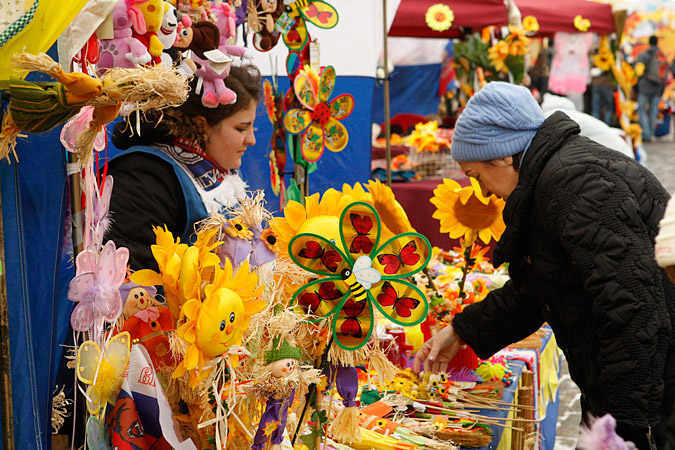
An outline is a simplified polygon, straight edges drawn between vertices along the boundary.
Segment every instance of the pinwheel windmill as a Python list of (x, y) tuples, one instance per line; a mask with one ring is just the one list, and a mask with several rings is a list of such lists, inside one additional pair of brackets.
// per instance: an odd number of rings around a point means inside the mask
[(336, 75), (333, 66), (326, 66), (323, 71), (319, 81), (302, 72), (296, 76), (293, 83), (296, 96), (302, 107), (290, 109), (284, 117), (284, 126), (287, 132), (296, 135), (301, 133), (301, 149), (303, 157), (309, 162), (318, 161), (322, 155), (325, 147), (334, 152), (342, 151), (348, 143), (348, 133), (345, 127), (340, 121), (349, 116), (354, 108), (354, 98), (349, 94), (341, 94), (328, 103), (335, 84)]
[(302, 233), (294, 237), (289, 244), (289, 253), (296, 264), (322, 277), (305, 285), (296, 292), (291, 303), (296, 304), (306, 312), (322, 317), (332, 317), (333, 335), (336, 343), (345, 350), (356, 350), (364, 346), (371, 336), (374, 326), (375, 309), (379, 310), (388, 320), (403, 326), (415, 325), (425, 320), (428, 310), (427, 300), (422, 291), (404, 279), (418, 272), (426, 266), (431, 256), (429, 240), (417, 233), (409, 232), (399, 234), (379, 246), (381, 224), (377, 212), (370, 204), (358, 202), (349, 205), (342, 214), (340, 220), (340, 244), (316, 234)]

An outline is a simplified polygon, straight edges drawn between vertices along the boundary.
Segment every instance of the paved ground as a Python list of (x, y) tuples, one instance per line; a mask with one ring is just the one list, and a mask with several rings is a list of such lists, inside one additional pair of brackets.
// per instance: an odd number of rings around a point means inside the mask
[[(572, 381), (567, 370), (566, 360), (563, 365), (563, 374), (560, 385), (560, 406), (558, 418), (555, 450), (574, 450), (578, 435), (578, 425), (581, 418), (579, 402), (579, 390)], [(657, 177), (664, 185), (671, 195), (675, 195), (675, 142), (669, 141), (667, 139), (645, 144), (647, 156), (645, 164)]]

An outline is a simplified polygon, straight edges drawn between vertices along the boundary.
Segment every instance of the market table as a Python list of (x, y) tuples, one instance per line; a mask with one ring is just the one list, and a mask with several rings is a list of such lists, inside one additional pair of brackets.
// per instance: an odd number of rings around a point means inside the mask
[[(552, 330), (547, 325), (542, 328), (544, 334), (541, 339), (541, 344), (539, 348), (507, 348), (497, 353), (498, 356), (504, 356), (509, 362), (509, 366), (517, 380), (505, 389), (501, 400), (510, 404), (517, 404), (516, 394), (522, 379), (522, 374), (525, 368), (534, 372), (534, 402), (538, 405), (535, 411), (535, 419), (539, 419), (538, 430), (538, 439), (534, 449), (550, 450), (554, 449), (557, 418), (559, 405), (558, 396), (558, 388), (561, 366), (561, 352), (558, 348)], [(491, 443), (480, 450), (509, 450), (514, 448), (511, 430), (505, 429), (499, 426), (491, 425), (493, 436)], [(482, 410), (478, 413), (490, 417), (507, 417), (508, 411)], [(511, 421), (506, 424), (513, 425)]]

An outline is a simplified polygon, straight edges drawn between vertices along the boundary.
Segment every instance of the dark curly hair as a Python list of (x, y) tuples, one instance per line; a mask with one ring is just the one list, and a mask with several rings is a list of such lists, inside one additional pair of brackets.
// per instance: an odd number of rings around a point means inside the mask
[(178, 137), (185, 137), (203, 146), (206, 142), (206, 138), (202, 123), (197, 117), (204, 117), (209, 125), (214, 125), (248, 107), (252, 101), (258, 101), (261, 93), (261, 83), (262, 79), (259, 69), (253, 65), (248, 64), (239, 66), (231, 66), (229, 75), (224, 79), (225, 85), (237, 94), (236, 103), (210, 108), (203, 106), (201, 99), (201, 95), (196, 93), (198, 79), (194, 78), (190, 83), (190, 92), (187, 100), (180, 106), (146, 114), (141, 124), (141, 135), (136, 134), (133, 126), (129, 126), (124, 121), (116, 124), (113, 131), (112, 140), (115, 146), (121, 149), (125, 149), (135, 145), (145, 145), (161, 142), (169, 142)]

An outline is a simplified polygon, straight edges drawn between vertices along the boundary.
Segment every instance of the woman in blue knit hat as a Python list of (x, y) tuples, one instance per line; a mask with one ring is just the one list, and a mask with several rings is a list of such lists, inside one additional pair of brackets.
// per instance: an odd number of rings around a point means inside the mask
[(546, 119), (527, 88), (494, 81), (473, 96), (457, 122), (451, 152), (466, 174), (477, 179), (485, 195), (495, 194), (507, 201), (503, 213), (506, 229), (494, 251), (495, 267), (509, 261), (510, 280), (504, 287), (491, 292), (484, 301), (467, 306), (448, 326), (422, 347), (415, 357), (415, 370), (442, 371), (460, 346), (467, 343), (480, 358), (486, 358), (508, 345), (529, 336), (547, 321), (553, 328), (558, 344), (568, 359), (571, 377), (579, 385), (584, 419), (609, 413), (617, 420), (617, 433), (640, 449), (669, 448), (667, 427), (675, 404), (675, 287), (654, 258), (654, 241), (669, 195), (653, 174), (634, 160), (580, 135), (579, 125), (560, 111)]

